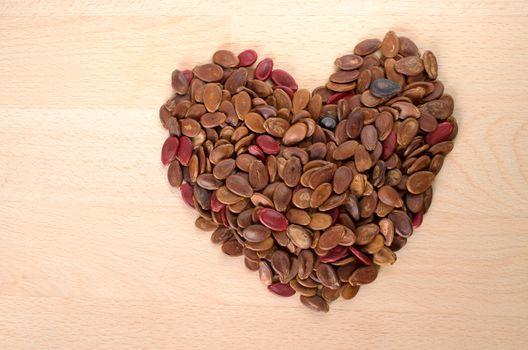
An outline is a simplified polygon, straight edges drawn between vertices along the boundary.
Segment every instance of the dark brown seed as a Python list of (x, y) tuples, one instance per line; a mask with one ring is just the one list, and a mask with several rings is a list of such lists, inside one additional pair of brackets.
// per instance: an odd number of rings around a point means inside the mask
[(416, 194), (407, 193), (405, 199), (405, 203), (407, 207), (411, 212), (416, 213), (422, 210), (424, 202), (424, 195), (422, 194), (414, 195)]
[(353, 287), (350, 283), (346, 283), (341, 286), (340, 291), (340, 295), (343, 299), (348, 300), (352, 299), (356, 296), (358, 292), (360, 287), (359, 285)]
[(340, 166), (336, 171), (334, 175), (333, 182), (333, 189), (335, 193), (340, 194), (346, 191), (348, 188), (352, 180), (353, 176), (352, 170), (349, 167), (345, 166)]
[(309, 90), (305, 89), (298, 89), (294, 94), (292, 101), (292, 112), (295, 114), (302, 110), (306, 109), (307, 106), (310, 100), (311, 95)]
[(181, 132), (179, 120), (176, 118), (170, 118), (168, 121), (167, 127), (171, 136), (175, 136), (179, 137), (181, 136)]
[(284, 145), (293, 145), (301, 141), (306, 137), (308, 130), (307, 125), (304, 123), (298, 122), (300, 123), (296, 123), (289, 128), (285, 133), (282, 140)]
[(259, 134), (263, 133), (267, 132), (266, 131), (264, 127), (264, 119), (261, 115), (256, 113), (250, 112), (245, 117), (245, 123), (248, 128), (249, 129), (255, 133)]
[(344, 83), (337, 83), (330, 81), (326, 83), (326, 88), (336, 92), (346, 92), (354, 90), (356, 88), (357, 84), (356, 82)]
[(221, 112), (215, 112), (213, 113), (207, 113), (202, 116), (200, 120), (201, 123), (204, 128), (214, 128), (221, 125), (221, 124), (225, 122), (226, 118), (225, 114)]
[(231, 240), (222, 244), (222, 250), (226, 255), (233, 256), (241, 256), (243, 251), (243, 246), (236, 240)]
[(381, 51), (383, 56), (390, 58), (395, 57), (398, 53), (400, 48), (399, 39), (394, 31), (388, 31), (385, 36), (382, 43), (381, 44)]
[(324, 299), (317, 295), (309, 297), (301, 295), (300, 298), (301, 303), (310, 309), (314, 311), (327, 312), (329, 311), (329, 307), (327, 302)]
[(386, 247), (383, 247), (373, 255), (373, 261), (376, 265), (381, 266), (385, 266), (394, 264), (396, 260), (396, 256), (390, 248)]
[[(248, 93), (244, 91), (243, 91), (236, 95), (236, 98), (234, 104), (235, 110), (237, 115), (240, 120), (245, 120), (246, 117), (251, 109), (251, 99)], [(247, 125), (246, 125), (250, 130), (251, 128)], [(256, 114), (258, 117), (259, 115), (255, 113), (252, 114)]]
[(268, 286), (272, 284), (273, 272), (268, 262), (261, 260), (259, 262), (259, 277), (261, 281), (264, 285)]
[(247, 178), (237, 174), (233, 174), (226, 178), (226, 187), (233, 193), (242, 197), (249, 198), (253, 195), (253, 189), (247, 179)]
[(204, 82), (219, 82), (222, 78), (224, 73), (222, 67), (216, 64), (212, 63), (213, 64), (206, 64), (195, 67), (193, 71), (194, 75)]
[(349, 283), (354, 286), (356, 285), (360, 285), (372, 283), (376, 278), (378, 273), (378, 269), (374, 266), (367, 266), (365, 267), (361, 267), (355, 270), (349, 278)]
[(404, 76), (396, 71), (395, 68), (396, 61), (394, 59), (390, 58), (385, 60), (384, 65), (384, 66), (386, 73), (387, 78), (397, 83), (401, 86), (405, 84), (405, 80)]
[(315, 188), (310, 200), (310, 206), (313, 208), (317, 208), (321, 206), (330, 196), (332, 192), (332, 185), (329, 183), (325, 183), (321, 184)]
[(312, 243), (312, 236), (310, 232), (302, 226), (296, 225), (289, 225), (286, 232), (288, 237), (294, 245), (302, 249), (309, 249)]
[(378, 233), (364, 248), (365, 252), (369, 254), (374, 254), (378, 252), (383, 248), (385, 240), (383, 235), (379, 234)]
[(233, 155), (234, 151), (234, 148), (232, 144), (223, 144), (219, 146), (218, 146), (212, 150), (209, 156), (209, 158), (210, 162), (214, 164), (218, 164), (221, 160), (229, 158)]
[(205, 85), (203, 97), (204, 104), (208, 112), (215, 112), (219, 107), (221, 102), (222, 96), (222, 89), (218, 84), (210, 83)]
[(232, 231), (230, 229), (223, 227), (219, 227), (215, 229), (215, 230), (211, 235), (211, 239), (212, 243), (217, 244), (223, 243), (229, 240), (233, 235)]
[(435, 177), (433, 173), (428, 171), (421, 171), (413, 174), (408, 178), (407, 183), (407, 190), (411, 193), (415, 194), (419, 194), (425, 192), (431, 185)]
[(180, 128), (183, 135), (190, 137), (194, 137), (198, 135), (201, 130), (201, 126), (200, 125), (196, 120), (188, 118), (186, 118), (180, 120)]
[(419, 124), (417, 120), (413, 118), (407, 118), (401, 124), (398, 129), (396, 134), (397, 138), (397, 142), (400, 146), (405, 147), (409, 145), (409, 144), (417, 134), (419, 128)]
[(243, 230), (243, 235), (245, 239), (251, 242), (261, 242), (268, 238), (271, 234), (271, 230), (268, 228), (262, 225), (254, 224), (256, 225), (251, 225), (247, 227)]
[(347, 55), (345, 55), (335, 60), (335, 65), (342, 70), (350, 71), (348, 70), (354, 70), (360, 67), (363, 63), (363, 58), (357, 55), (351, 54)]
[(365, 106), (370, 107), (375, 107), (379, 105), (383, 101), (382, 99), (375, 96), (374, 96), (370, 90), (365, 90), (361, 95), (361, 101)]
[(213, 169), (213, 174), (216, 179), (223, 180), (227, 178), (234, 170), (236, 165), (234, 159), (228, 158), (230, 159), (224, 159), (217, 163), (215, 167)]
[(256, 243), (247, 241), (246, 243), (245, 241), (245, 247), (251, 250), (258, 252), (264, 252), (270, 250), (273, 246), (275, 242), (273, 238), (271, 237), (268, 238), (261, 242)]
[(311, 219), (309, 215), (306, 211), (297, 209), (296, 208), (292, 208), (287, 211), (286, 216), (290, 223), (306, 226), (307, 225), (308, 225)]
[(180, 164), (177, 160), (171, 162), (167, 173), (169, 184), (174, 187), (179, 187), (182, 183), (183, 179), (183, 175), (182, 170)]
[(440, 154), (436, 154), (431, 160), (430, 164), (429, 169), (434, 175), (438, 174), (442, 167), (445, 159), (444, 155)]
[(257, 260), (253, 260), (246, 257), (244, 259), (244, 265), (251, 271), (258, 271), (259, 269), (259, 261)]
[(189, 177), (192, 183), (196, 182), (196, 178), (198, 177), (198, 172), (200, 169), (200, 164), (198, 164), (198, 155), (194, 154), (191, 156), (191, 160), (189, 160), (189, 166), (188, 164), (187, 168), (189, 171)]
[(190, 106), (186, 113), (185, 117), (197, 120), (206, 112), (205, 106), (202, 104), (194, 104)]
[(256, 207), (273, 207), (273, 203), (270, 198), (265, 195), (261, 193), (255, 192), (250, 199), (252, 204)]
[(282, 138), (290, 126), (287, 120), (280, 118), (270, 118), (265, 120), (264, 125), (266, 132), (273, 136)]
[(326, 229), (331, 226), (331, 225), (333, 221), (332, 217), (328, 214), (322, 213), (316, 213), (312, 215), (312, 217), (310, 223), (308, 227), (313, 230), (322, 230)]
[(289, 256), (286, 252), (281, 250), (277, 250), (272, 254), (271, 259), (271, 265), (274, 271), (280, 276), (286, 276), (289, 274), (291, 263)]
[(359, 145), (356, 149), (354, 157), (355, 159), (355, 164), (357, 171), (362, 172), (364, 172), (372, 167), (373, 164), (370, 155), (363, 145)]
[(288, 160), (287, 160), (284, 166), (284, 171), (283, 178), (284, 182), (287, 186), (292, 187), (296, 186), (299, 182), (302, 171), (302, 167), (301, 163), (299, 159), (294, 157)]
[(202, 217), (198, 217), (195, 221), (195, 225), (198, 229), (206, 231), (212, 231), (216, 229), (217, 229), (218, 225), (209, 219), (204, 218)]
[(335, 83), (344, 84), (352, 82), (358, 79), (359, 74), (359, 70), (338, 70), (329, 77), (330, 81), (331, 81)]
[(292, 202), (297, 208), (304, 209), (309, 208), (310, 206), (311, 195), (313, 191), (311, 189), (307, 188), (303, 188), (294, 192), (292, 198)]
[(354, 257), (353, 256), (353, 260), (349, 262), (338, 267), (337, 270), (338, 277), (341, 282), (348, 282), (348, 279), (355, 269), (356, 269), (362, 264), (359, 260)]
[(427, 50), (423, 52), (423, 61), (425, 69), (426, 72), (429, 78), (429, 79), (434, 80), (437, 78), (438, 72), (438, 68), (437, 61), (435, 56), (431, 51)]
[[(166, 105), (165, 104), (160, 107), (159, 114), (160, 120), (164, 128), (168, 128), (169, 123), (171, 119), (173, 120), (177, 120), (176, 118), (172, 118), (171, 112), (167, 109)], [(176, 135), (174, 136), (178, 136), (180, 135)]]
[(341, 195), (334, 194), (329, 197), (318, 209), (323, 212), (332, 210), (344, 204), (347, 198), (347, 194), (345, 193), (339, 194)]
[(399, 37), (399, 53), (403, 56), (419, 56), (419, 51), (415, 43), (410, 39), (406, 37)]
[(304, 286), (295, 279), (294, 279), (289, 282), (289, 283), (292, 288), (298, 293), (303, 296), (309, 297), (314, 296), (315, 296), (317, 292), (317, 288), (312, 288), (306, 287)]
[(354, 111), (356, 112), (351, 112), (347, 119), (346, 128), (346, 132), (348, 136), (352, 139), (353, 139), (357, 138), (360, 134), (363, 126), (363, 115), (361, 111)]
[(282, 212), (286, 211), (291, 201), (292, 197), (292, 190), (287, 186), (283, 183), (281, 182), (280, 184), (279, 182), (273, 193), (273, 202), (276, 210)]
[(420, 129), (424, 131), (425, 132), (431, 132), (437, 129), (438, 123), (437, 119), (433, 116), (429, 114), (422, 114), (422, 115), (419, 119), (419, 123)]
[(313, 254), (311, 250), (302, 250), (299, 255), (298, 260), (298, 277), (303, 280), (309, 277), (313, 270), (315, 259)]
[(179, 70), (174, 70), (172, 73), (172, 87), (177, 94), (179, 95), (183, 95), (187, 94), (189, 86), (189, 82), (186, 78), (184, 74)]
[[(407, 168), (407, 174), (410, 174), (409, 175), (422, 170), (428, 169), (431, 162), (431, 158), (427, 155), (423, 155), (419, 157)], [(405, 168), (405, 162), (402, 166)]]
[(233, 95), (238, 92), (239, 89), (245, 86), (248, 78), (248, 70), (245, 68), (239, 68), (233, 72), (226, 80), (224, 85), (226, 90)]
[(199, 205), (199, 206), (205, 210), (209, 210), (211, 208), (210, 205), (211, 192), (198, 186), (193, 186), (193, 196), (195, 200)]
[(250, 164), (249, 171), (249, 183), (254, 189), (258, 191), (264, 189), (267, 184), (268, 184), (269, 178), (268, 172), (266, 167), (260, 160), (256, 160)]
[(319, 247), (324, 250), (329, 250), (337, 246), (342, 240), (346, 232), (345, 226), (339, 225), (335, 225), (326, 230), (320, 237), (319, 242)]
[(408, 215), (402, 211), (398, 210), (394, 210), (394, 211), (390, 213), (388, 217), (393, 223), (395, 228), (395, 232), (400, 236), (406, 238), (412, 235), (413, 231), (411, 221)]
[(339, 288), (340, 284), (337, 274), (334, 269), (330, 264), (325, 264), (321, 263), (316, 269), (316, 273), (317, 277), (323, 285), (331, 289), (335, 289)]
[(219, 188), (223, 183), (219, 180), (215, 178), (212, 174), (208, 173), (205, 173), (198, 176), (196, 181), (199, 186), (205, 189), (210, 190), (215, 190)]
[(236, 161), (236, 166), (241, 170), (245, 172), (249, 173), (249, 168), (252, 162), (256, 161), (257, 159), (256, 157), (250, 154), (241, 154), (237, 156)]
[(369, 151), (373, 151), (375, 149), (377, 142), (378, 138), (378, 134), (376, 128), (372, 125), (366, 125), (362, 130), (360, 136), (361, 134), (361, 142), (365, 148), (365, 149)]
[(361, 56), (365, 56), (370, 54), (374, 52), (379, 49), (381, 45), (381, 41), (378, 39), (365, 39), (357, 44), (354, 48), (354, 54)]
[(387, 112), (388, 111), (384, 111), (380, 113), (376, 119), (375, 124), (377, 130), (378, 132), (380, 142), (381, 141), (385, 140), (387, 138), (391, 132), (393, 127), (394, 118), (391, 113)]
[(386, 218), (382, 218), (379, 222), (380, 232), (383, 236), (385, 239), (384, 245), (389, 246), (393, 243), (394, 235), (395, 231), (393, 222), (390, 219)]
[(394, 207), (400, 207), (404, 204), (402, 199), (398, 193), (393, 187), (389, 186), (382, 186), (378, 191), (378, 196), (379, 200), (387, 205)]
[(379, 226), (376, 224), (368, 224), (360, 226), (359, 226), (356, 231), (356, 244), (363, 245), (370, 243), (370, 242), (379, 232)]
[(225, 68), (232, 68), (238, 66), (239, 62), (239, 60), (237, 56), (232, 52), (228, 50), (219, 50), (214, 53), (213, 58), (213, 62)]
[(372, 74), (371, 70), (367, 69), (361, 71), (358, 77), (357, 82), (357, 88), (356, 88), (359, 93), (361, 93), (367, 90), (370, 86), (372, 79)]
[(333, 154), (333, 158), (336, 160), (344, 160), (350, 158), (355, 154), (359, 144), (357, 141), (353, 140), (349, 140), (349, 141), (344, 142), (340, 145), (336, 149)]
[(409, 56), (401, 59), (396, 62), (394, 66), (395, 70), (400, 73), (410, 76), (414, 76), (420, 74), (424, 69), (424, 64), (421, 58), (417, 56)]

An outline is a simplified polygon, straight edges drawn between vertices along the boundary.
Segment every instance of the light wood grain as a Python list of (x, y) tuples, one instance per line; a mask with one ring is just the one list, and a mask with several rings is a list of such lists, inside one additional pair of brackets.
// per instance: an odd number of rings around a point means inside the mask
[[(528, 347), (528, 125), (526, 118), (528, 7), (523, 1), (435, 1), (425, 4), (420, 1), (295, 1), (127, 2), (7, 1), (0, 4), (0, 349), (220, 349), (229, 348), (348, 349), (353, 348), (524, 349)], [(239, 51), (250, 46), (293, 73), (300, 85), (310, 88), (320, 85), (332, 70), (333, 58), (350, 51), (360, 38), (383, 35), (390, 28), (415, 40), (420, 47), (435, 51), (446, 90), (455, 97), (460, 130), (455, 147), (436, 182), (433, 206), (393, 267), (383, 269), (376, 283), (364, 287), (353, 301), (334, 303), (328, 315), (315, 314), (301, 306), (296, 298), (282, 299), (269, 294), (253, 274), (244, 268), (241, 259), (225, 258), (205, 233), (194, 229), (194, 214), (182, 204), (178, 192), (168, 186), (158, 153), (166, 133), (159, 124), (157, 110), (169, 93), (170, 71), (207, 61), (218, 47)]]

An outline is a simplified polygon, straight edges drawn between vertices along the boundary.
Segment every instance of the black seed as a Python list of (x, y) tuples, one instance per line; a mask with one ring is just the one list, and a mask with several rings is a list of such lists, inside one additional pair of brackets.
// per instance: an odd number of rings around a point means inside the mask
[(399, 84), (391, 80), (382, 78), (381, 79), (377, 79), (372, 82), (370, 86), (370, 90), (372, 94), (377, 97), (382, 98), (391, 97), (397, 94), (402, 90)]
[(337, 123), (335, 119), (333, 117), (323, 116), (320, 120), (319, 122), (321, 126), (327, 129), (331, 130), (335, 129)]

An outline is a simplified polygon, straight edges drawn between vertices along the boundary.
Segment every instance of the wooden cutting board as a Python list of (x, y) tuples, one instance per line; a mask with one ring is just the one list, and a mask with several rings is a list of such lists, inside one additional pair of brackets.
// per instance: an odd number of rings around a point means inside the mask
[[(332, 349), (487, 349), (527, 349), (528, 345), (528, 123), (526, 112), (528, 69), (528, 7), (524, 1), (336, 1), (184, 1), (84, 2), (3, 0), (0, 5), (0, 346), (1, 350), (34, 349)], [(389, 28), (414, 40), (421, 49), (431, 49), (439, 58), (441, 79), (455, 99), (460, 131), (456, 144), (435, 184), (433, 206), (393, 267), (383, 269), (376, 283), (364, 287), (353, 301), (333, 303), (330, 314), (316, 314), (303, 307), (296, 298), (282, 299), (267, 292), (255, 274), (245, 269), (241, 259), (228, 258), (209, 242), (209, 234), (194, 229), (194, 214), (182, 204), (178, 192), (169, 187), (158, 155), (165, 136), (156, 112), (170, 93), (170, 72), (209, 60), (214, 50), (255, 48), (261, 57), (272, 56), (277, 66), (291, 72), (303, 88), (320, 86), (333, 69), (334, 58), (351, 51), (356, 42), (367, 37), (382, 37)]]

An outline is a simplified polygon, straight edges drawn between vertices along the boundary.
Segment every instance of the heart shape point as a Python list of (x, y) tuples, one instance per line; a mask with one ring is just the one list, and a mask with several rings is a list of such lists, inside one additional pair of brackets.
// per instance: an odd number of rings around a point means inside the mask
[(288, 72), (275, 67), (272, 58), (263, 58), (252, 68), (259, 56), (253, 49), (246, 50), (237, 55), (227, 50), (216, 50), (211, 63), (200, 65), (191, 70), (175, 70), (172, 74), (173, 95), (160, 109), (160, 120), (170, 134), (162, 148), (162, 164), (169, 165), (168, 178), (170, 186), (179, 187), (184, 203), (198, 212), (197, 228), (213, 231), (211, 241), (222, 245), (222, 251), (229, 256), (244, 256), (245, 267), (258, 272), (260, 279), (272, 293), (286, 298), (299, 293), (302, 304), (313, 310), (327, 312), (330, 303), (340, 297), (351, 300), (363, 284), (373, 283), (383, 266), (392, 265), (396, 260), (396, 254), (420, 225), (431, 204), (433, 181), (441, 169), (446, 155), (451, 152), (458, 129), (453, 113), (454, 99), (444, 93), (444, 85), (438, 80), (438, 68), (434, 54), (427, 50), (420, 54), (418, 47), (410, 39), (389, 31), (383, 39), (366, 39), (356, 45), (352, 51), (334, 60), (336, 70), (325, 85), (311, 90), (300, 87)]

